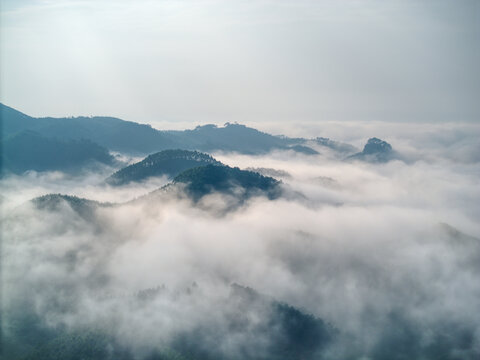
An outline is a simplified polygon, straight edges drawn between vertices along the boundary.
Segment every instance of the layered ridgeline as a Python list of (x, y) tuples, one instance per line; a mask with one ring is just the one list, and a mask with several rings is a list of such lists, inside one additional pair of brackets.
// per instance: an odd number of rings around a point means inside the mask
[(0, 117), (2, 124), (3, 137), (11, 136), (26, 130), (34, 131), (42, 136), (50, 138), (57, 138), (65, 140), (74, 140), (87, 139), (104, 147), (111, 151), (134, 153), (148, 153), (169, 148), (178, 148), (178, 143), (165, 133), (156, 130), (148, 125), (144, 125), (111, 117), (86, 117), (64, 118), (37, 118), (31, 117), (7, 106), (0, 104)]
[(114, 206), (118, 207), (138, 203), (156, 202), (160, 199), (166, 199), (172, 195), (189, 198), (195, 203), (207, 195), (216, 194), (229, 196), (232, 206), (240, 205), (252, 197), (262, 196), (272, 200), (282, 196), (281, 182), (271, 177), (265, 176), (253, 171), (243, 170), (224, 165), (211, 158), (211, 164), (191, 168), (182, 172), (173, 179), (173, 181), (159, 189), (126, 203), (121, 204), (103, 203), (74, 196), (59, 194), (49, 194), (35, 198), (31, 202), (38, 210), (57, 211), (67, 208), (83, 218), (91, 218), (97, 209)]
[[(137, 237), (118, 238), (118, 223), (97, 219), (98, 223), (92, 228), (92, 219), (87, 219), (71, 222), (81, 229), (89, 229), (97, 235), (101, 232), (113, 233), (100, 242), (96, 236), (81, 237), (81, 241), (68, 241), (63, 232), (72, 224), (56, 224), (55, 229), (65, 241), (68, 251), (51, 254), (46, 250), (51, 239), (45, 236), (36, 237), (36, 252), (47, 251), (46, 261), (39, 270), (60, 269), (69, 279), (67, 291), (64, 283), (55, 281), (45, 286), (45, 281), (17, 302), (10, 302), (2, 314), (4, 324), (8, 324), (2, 340), (4, 359), (88, 359), (161, 360), (186, 359), (261, 360), (367, 359), (478, 359), (478, 351), (475, 347), (474, 327), (467, 322), (458, 323), (449, 319), (425, 323), (424, 318), (415, 317), (402, 308), (394, 308), (381, 318), (374, 310), (366, 308), (364, 314), (381, 322), (382, 331), (369, 330), (365, 340), (365, 327), (359, 328), (360, 333), (351, 332), (340, 319), (332, 323), (326, 312), (318, 311), (314, 316), (301, 309), (260, 293), (266, 291), (260, 285), (256, 290), (235, 284), (235, 279), (228, 279), (217, 288), (223, 291), (214, 292), (197, 277), (180, 287), (156, 283), (133, 290), (110, 292), (108, 267), (119, 241), (139, 242)], [(480, 254), (478, 246), (480, 240), (462, 233), (449, 225), (440, 224), (434, 238), (425, 238), (421, 242), (438, 249), (447, 249), (458, 256), (459, 266), (464, 267), (469, 275), (477, 265)], [(38, 199), (36, 203), (43, 211), (65, 213), (65, 205), (98, 208), (104, 205), (72, 197), (49, 196)], [(57, 317), (68, 321), (69, 326), (52, 326), (51, 321)], [(43, 318), (38, 311), (39, 299), (49, 299), (39, 305), (49, 312)], [(98, 260), (98, 267), (94, 266), (94, 272), (83, 272), (93, 260)], [(371, 278), (371, 264), (366, 264), (369, 272), (367, 276)], [(292, 265), (297, 269), (301, 264), (296, 260)], [(325, 301), (336, 301), (336, 297), (327, 297)], [(27, 266), (38, 267), (38, 263), (32, 262)], [(103, 247), (109, 240), (113, 246)], [(92, 309), (98, 310), (89, 316)], [(156, 277), (146, 272), (146, 276)]]
[(173, 178), (182, 172), (188, 169), (200, 166), (210, 165), (223, 165), (208, 154), (196, 151), (180, 150), (165, 150), (160, 152), (150, 155), (141, 161), (123, 168), (119, 170), (106, 179), (107, 184), (115, 186), (127, 184), (133, 182), (140, 182), (149, 178), (159, 176), (165, 176)]
[(197, 200), (204, 196), (215, 192), (239, 196), (245, 199), (257, 194), (263, 194), (272, 199), (279, 195), (279, 181), (271, 177), (262, 175), (258, 172), (229, 167), (216, 160), (210, 155), (196, 151), (180, 150), (167, 150), (148, 156), (141, 161), (121, 169), (106, 179), (107, 183), (114, 186), (125, 185), (133, 182), (137, 183), (156, 176), (166, 176), (174, 180), (167, 187), (181, 187), (184, 192), (193, 199)]
[[(166, 341), (162, 337), (162, 332), (152, 333), (159, 338), (156, 346), (143, 347), (140, 353), (119, 337), (114, 327), (85, 323), (81, 326), (67, 329), (51, 327), (36, 314), (34, 306), (25, 301), (17, 312), (13, 306), (5, 315), (11, 325), (9, 333), (4, 336), (5, 353), (13, 359), (67, 359), (72, 358), (142, 360), (215, 359), (240, 359), (258, 359), (259, 353), (264, 360), (297, 359), (315, 359), (318, 354), (335, 345), (339, 332), (334, 326), (323, 320), (287, 304), (261, 294), (250, 288), (232, 284), (228, 296), (221, 300), (222, 308), (218, 308), (215, 316), (198, 317), (185, 328), (180, 328)], [(166, 203), (158, 200), (160, 196), (170, 197), (174, 189), (180, 196), (185, 195), (196, 201), (209, 194), (227, 194), (240, 200), (254, 196), (267, 196), (271, 198), (279, 195), (279, 181), (253, 172), (225, 166), (211, 164), (187, 170), (178, 175), (171, 184), (142, 198), (123, 204), (102, 203), (74, 196), (51, 194), (35, 198), (30, 202), (38, 211), (51, 213), (76, 214), (76, 226), (87, 224), (97, 231), (104, 231), (114, 224), (105, 223), (97, 210), (134, 205), (154, 205)], [(194, 283), (183, 291), (170, 290), (164, 285), (142, 290), (128, 296), (106, 299), (128, 307), (130, 312), (150, 312), (154, 317), (158, 302), (187, 302), (193, 306), (212, 300), (209, 294), (207, 299), (200, 286)], [(82, 256), (96, 250), (94, 245), (80, 244)], [(78, 256), (72, 256), (62, 261), (72, 262), (71, 267), (82, 261)], [(237, 338), (234, 344), (225, 347), (233, 338)], [(74, 308), (75, 300), (72, 299), (70, 310)], [(24, 333), (28, 329), (28, 336), (17, 336)], [(226, 334), (225, 325), (230, 330)], [(121, 314), (115, 311), (120, 318)]]
[(77, 170), (86, 166), (98, 163), (109, 165), (114, 165), (114, 159), (106, 149), (99, 145), (87, 139), (71, 140), (62, 140), (55, 138), (48, 138), (32, 131), (27, 130), (14, 135), (12, 135), (0, 141), (0, 147), (2, 150), (2, 160), (1, 173), (9, 173), (21, 174), (28, 170), (43, 171), (59, 170), (68, 172)]
[[(341, 159), (383, 162), (395, 158), (393, 151), (383, 144), (382, 140), (374, 138), (370, 139), (363, 151), (355, 154), (358, 150), (354, 146), (322, 137), (311, 139), (276, 136), (239, 124), (226, 123), (223, 127), (212, 125), (197, 126), (195, 129), (179, 131), (161, 131), (146, 125), (110, 117), (42, 118), (33, 118), (0, 103), (0, 117), (2, 130), (1, 137), (3, 172), (23, 173), (28, 170), (45, 171), (54, 170), (69, 171), (81, 169), (91, 163), (113, 164), (113, 159), (108, 153), (114, 151), (126, 154), (145, 155), (169, 149), (182, 149), (194, 151), (218, 151), (237, 152), (247, 154), (262, 154), (277, 150), (287, 150), (308, 155), (317, 155), (323, 149), (327, 149)], [(176, 176), (173, 171), (170, 176)], [(122, 174), (119, 178), (122, 184)]]
[(197, 126), (195, 129), (179, 131), (161, 131), (146, 125), (111, 117), (35, 118), (29, 116), (0, 103), (0, 115), (3, 131), (3, 137), (10, 136), (26, 130), (34, 131), (45, 137), (77, 140), (82, 139), (87, 139), (113, 151), (135, 154), (149, 154), (163, 150), (180, 148), (189, 150), (210, 151), (218, 150), (231, 151), (248, 154), (257, 154), (266, 153), (273, 150), (290, 150), (307, 154), (314, 154), (318, 152), (310, 147), (316, 145), (334, 150), (347, 155), (358, 151), (354, 147), (325, 138), (310, 139), (276, 136), (239, 124), (226, 123), (222, 128), (212, 125)]

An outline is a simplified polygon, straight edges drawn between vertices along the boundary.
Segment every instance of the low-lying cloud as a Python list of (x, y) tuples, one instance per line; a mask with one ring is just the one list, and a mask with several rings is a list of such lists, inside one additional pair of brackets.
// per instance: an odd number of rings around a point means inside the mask
[[(259, 330), (270, 309), (264, 303), (251, 301), (239, 315), (230, 284), (247, 286), (272, 299), (287, 303), (324, 320), (339, 332), (334, 341), (316, 350), (321, 358), (361, 358), (386, 359), (402, 353), (414, 358), (437, 358), (441, 352), (446, 358), (472, 359), (480, 353), (480, 323), (476, 315), (480, 306), (480, 223), (479, 161), (469, 157), (478, 145), (471, 141), (439, 141), (438, 133), (426, 132), (414, 135), (426, 143), (425, 150), (409, 148), (415, 162), (393, 161), (386, 164), (350, 163), (341, 161), (324, 149), (319, 156), (298, 155), (292, 152), (277, 152), (262, 156), (215, 154), (218, 160), (231, 166), (277, 169), (289, 173), (282, 179), (286, 197), (274, 200), (256, 196), (238, 209), (225, 213), (214, 211), (230, 201), (217, 194), (208, 196), (195, 206), (187, 198), (179, 199), (172, 195), (154, 196), (116, 206), (98, 208), (87, 218), (80, 216), (66, 202), (54, 211), (40, 210), (31, 203), (25, 203), (26, 198), (52, 192), (63, 192), (96, 200), (122, 203), (145, 194), (168, 181), (162, 179), (116, 189), (103, 185), (104, 174), (89, 174), (81, 178), (66, 178), (61, 174), (34, 174), (1, 180), (4, 196), (12, 204), (2, 217), (4, 313), (14, 314), (27, 307), (40, 317), (46, 327), (71, 329), (90, 327), (105, 329), (140, 358), (159, 348), (168, 348), (181, 333), (201, 329), (201, 339), (219, 354), (236, 358), (248, 343), (257, 355), (267, 349), (271, 334)], [(454, 157), (445, 156), (441, 143), (457, 149)], [(244, 327), (232, 328), (231, 318), (240, 317), (245, 320)], [(11, 337), (6, 326), (4, 338)]]

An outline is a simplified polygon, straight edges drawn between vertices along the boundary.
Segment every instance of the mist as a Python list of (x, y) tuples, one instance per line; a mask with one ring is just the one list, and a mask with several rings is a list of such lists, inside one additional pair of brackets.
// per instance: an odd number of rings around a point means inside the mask
[[(323, 321), (327, 340), (310, 355), (321, 359), (356, 358), (389, 359), (400, 350), (412, 358), (474, 359), (480, 352), (480, 321), (476, 315), (480, 306), (480, 225), (478, 221), (480, 206), (478, 143), (478, 127), (416, 127), (414, 133), (391, 125), (378, 130), (391, 135), (393, 146), (405, 154), (404, 158), (383, 164), (344, 161), (332, 152), (319, 147), (320, 155), (305, 155), (287, 151), (277, 151), (264, 155), (250, 156), (232, 153), (211, 154), (228, 166), (276, 171), (285, 195), (273, 201), (259, 195), (232, 209), (232, 197), (213, 193), (195, 202), (181, 195), (181, 190), (151, 192), (169, 182), (167, 178), (151, 179), (139, 184), (113, 188), (102, 182), (110, 170), (71, 177), (61, 173), (36, 173), (1, 179), (3, 201), (9, 206), (2, 214), (3, 249), (2, 253), (5, 338), (16, 335), (8, 332), (10, 322), (21, 312), (34, 313), (42, 327), (70, 331), (85, 328), (102, 329), (140, 360), (155, 350), (174, 348), (180, 334), (190, 340), (194, 338), (219, 356), (261, 358), (273, 340), (276, 327), (268, 299), (288, 304)], [(62, 193), (115, 204), (97, 207), (86, 215), (77, 211), (64, 201), (51, 208), (40, 208), (28, 199), (49, 193)], [(355, 134), (359, 139), (372, 129), (368, 126)], [(324, 128), (312, 130), (316, 137), (324, 135)], [(246, 288), (253, 289), (258, 296), (242, 294)], [(344, 126), (343, 138), (350, 136), (350, 127)], [(242, 318), (242, 325), (232, 324), (232, 318)], [(271, 334), (262, 330), (269, 323)]]
[(241, 122), (342, 121), (451, 122), (463, 121), (476, 122), (480, 114), (478, 99), (480, 94), (478, 65), (480, 61), (478, 16), (480, 4), (474, 0), (449, 0), (339, 1), (330, 0), (232, 1), (205, 0), (199, 1), (125, 1), (93, 0), (60, 1), (3, 0), (1, 11), (1, 81), (0, 101), (35, 116), (110, 115), (133, 121), (148, 123), (213, 122), (237, 121)]

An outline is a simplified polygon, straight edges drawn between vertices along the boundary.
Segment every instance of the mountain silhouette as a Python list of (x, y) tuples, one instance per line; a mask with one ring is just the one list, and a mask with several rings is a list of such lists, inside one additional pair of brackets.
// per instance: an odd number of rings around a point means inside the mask
[[(137, 155), (145, 155), (169, 149), (180, 149), (204, 151), (210, 152), (216, 150), (249, 154), (260, 154), (269, 152), (273, 150), (291, 150), (306, 154), (314, 154), (318, 152), (307, 145), (308, 139), (272, 135), (240, 124), (228, 123), (221, 127), (211, 124), (200, 126), (190, 130), (177, 130), (163, 131), (155, 129), (148, 125), (127, 121), (112, 117), (76, 117), (54, 118), (50, 117), (38, 118), (31, 117), (5, 105), (0, 104), (0, 117), (3, 129), (3, 138), (13, 135), (25, 130), (32, 130), (45, 137), (69, 140), (76, 140), (87, 139), (104, 147), (109, 150)], [(332, 143), (319, 145), (332, 147)]]
[(371, 162), (387, 162), (397, 157), (391, 145), (385, 141), (375, 137), (369, 139), (363, 148), (362, 152), (357, 153), (348, 157), (347, 160), (357, 160)]
[(2, 174), (10, 173), (20, 174), (28, 170), (43, 171), (55, 170), (70, 171), (75, 171), (89, 164), (100, 163), (110, 165), (114, 164), (114, 159), (105, 148), (89, 140), (84, 139), (74, 140), (62, 140), (55, 138), (47, 138), (33, 131), (25, 130), (1, 141), (2, 153)]
[(106, 179), (107, 183), (115, 186), (127, 184), (131, 182), (138, 182), (146, 179), (150, 177), (161, 176), (174, 177), (183, 171), (191, 168), (210, 164), (217, 165), (222, 164), (209, 155), (197, 151), (179, 150), (165, 150), (160, 152), (150, 155), (141, 161), (121, 169), (116, 172)]

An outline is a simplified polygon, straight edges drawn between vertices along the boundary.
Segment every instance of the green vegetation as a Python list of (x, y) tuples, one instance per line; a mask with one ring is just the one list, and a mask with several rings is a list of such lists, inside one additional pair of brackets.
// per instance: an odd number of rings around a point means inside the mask
[[(197, 323), (192, 322), (191, 326), (180, 331), (168, 342), (162, 341), (161, 328), (158, 333), (159, 345), (141, 349), (141, 354), (125, 345), (117, 338), (113, 327), (67, 327), (61, 326), (51, 327), (35, 314), (33, 303), (25, 304), (15, 312), (8, 312), (2, 329), (5, 348), (3, 354), (12, 360), (147, 360), (241, 360), (286, 360), (315, 359), (317, 355), (334, 341), (338, 333), (336, 329), (322, 320), (288, 305), (269, 298), (251, 289), (234, 284), (223, 309), (218, 309), (219, 313), (204, 322)], [(144, 308), (151, 306), (151, 302), (168, 295), (166, 288), (162, 287), (143, 290), (129, 299), (131, 303)], [(181, 296), (190, 296), (193, 301), (199, 289), (196, 283)], [(236, 343), (226, 346), (231, 339), (238, 339)], [(225, 334), (225, 328), (230, 329)]]
[(100, 331), (85, 330), (80, 332), (79, 330), (71, 332), (62, 332), (51, 341), (41, 345), (36, 348), (23, 359), (26, 360), (92, 360), (103, 359), (107, 360), (122, 359), (131, 359), (127, 351), (122, 352), (112, 346), (114, 341), (104, 333)]
[(92, 200), (81, 198), (74, 196), (58, 194), (48, 194), (32, 199), (31, 201), (37, 209), (49, 211), (61, 211), (62, 205), (66, 204), (83, 219), (92, 223), (96, 221), (95, 210), (99, 207), (112, 206), (112, 203), (102, 203)]
[(48, 194), (32, 199), (32, 201), (39, 209), (56, 210), (56, 206), (63, 201), (67, 202), (71, 207), (75, 209), (79, 209), (83, 207), (95, 207), (109, 205), (111, 204), (106, 203), (101, 203), (96, 201), (78, 197), (74, 196), (59, 194)]
[[(234, 123), (227, 123), (222, 128), (212, 124), (199, 126), (192, 130), (176, 131), (160, 131), (146, 125), (110, 117), (43, 118), (33, 118), (0, 103), (0, 115), (3, 131), (3, 137), (14, 135), (25, 130), (34, 131), (45, 137), (73, 140), (87, 139), (100, 145), (110, 150), (134, 154), (148, 154), (163, 150), (180, 148), (189, 150), (210, 151), (214, 150), (231, 151), (249, 154), (256, 154), (265, 153), (277, 149), (290, 149), (304, 153), (312, 153), (316, 151), (305, 146), (306, 139), (271, 135), (246, 126)], [(302, 145), (298, 148), (293, 146)]]
[(205, 195), (216, 192), (233, 195), (245, 199), (253, 195), (259, 194), (263, 194), (272, 199), (278, 197), (281, 191), (279, 187), (280, 182), (270, 177), (263, 176), (258, 173), (250, 171), (242, 170), (236, 167), (208, 165), (206, 166), (198, 167), (187, 170), (174, 178), (174, 183), (182, 183), (186, 184), (185, 191), (196, 201)]
[(20, 174), (28, 170), (43, 171), (55, 170), (70, 171), (78, 170), (87, 165), (96, 162), (106, 164), (112, 164), (114, 159), (106, 149), (88, 140), (83, 139), (79, 140), (70, 140), (64, 141), (53, 138), (47, 138), (31, 131), (24, 131), (1, 142), (2, 151), (2, 173), (6, 173), (11, 172), (16, 174)]
[(121, 169), (106, 179), (107, 183), (114, 185), (123, 185), (132, 182), (138, 182), (146, 179), (150, 177), (160, 176), (164, 175), (172, 178), (184, 171), (191, 168), (210, 164), (215, 165), (223, 165), (209, 155), (195, 151), (181, 150), (166, 150), (150, 155), (141, 161)]

